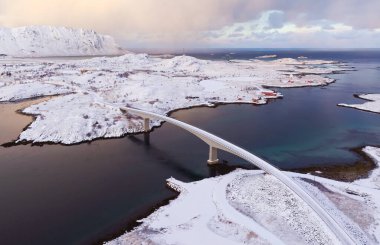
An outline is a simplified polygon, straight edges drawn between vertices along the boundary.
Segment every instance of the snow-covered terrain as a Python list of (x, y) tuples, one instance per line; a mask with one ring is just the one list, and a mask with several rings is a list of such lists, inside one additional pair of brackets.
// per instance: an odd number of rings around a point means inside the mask
[(109, 36), (99, 34), (92, 30), (76, 29), (62, 27), (40, 26), (27, 26), (29, 27), (5, 28), (0, 27), (0, 55), (5, 55), (17, 57), (31, 57), (54, 56), (77, 56), (100, 55), (110, 55), (121, 54), (122, 50), (115, 42), (113, 38)]
[[(181, 193), (179, 197), (141, 221), (141, 225), (107, 244), (202, 244), (340, 244), (335, 235), (328, 230), (320, 218), (297, 196), (284, 185), (272, 176), (257, 170), (238, 170), (226, 175), (190, 183), (184, 183), (172, 178), (168, 180), (168, 185)], [(379, 171), (377, 168), (367, 179), (359, 180), (352, 183), (345, 183), (305, 174), (287, 173), (308, 191), (355, 240), (357, 244), (378, 244), (380, 240), (380, 202)], [(379, 164), (380, 160), (380, 148), (367, 147), (363, 150)]]
[(263, 56), (258, 56), (255, 58), (260, 59), (275, 58), (277, 58), (277, 55), (261, 55)]
[[(27, 108), (23, 112), (36, 116), (36, 120), (20, 135), (19, 141), (50, 142), (69, 144), (105, 137), (118, 137), (128, 133), (141, 132), (143, 128), (142, 119), (129, 115), (125, 115), (120, 111), (119, 106), (132, 107), (164, 115), (177, 109), (201, 105), (211, 106), (218, 103), (242, 103), (265, 104), (268, 99), (281, 97), (281, 94), (265, 88), (263, 86), (288, 87), (315, 86), (326, 85), (335, 81), (322, 75), (347, 70), (345, 65), (329, 61), (314, 60), (302, 61), (291, 59), (280, 59), (272, 61), (249, 60), (219, 61), (202, 60), (187, 56), (179, 56), (168, 59), (154, 57), (144, 54), (134, 54), (130, 53), (119, 57), (64, 61), (12, 60), (0, 60), (0, 102), (8, 102), (48, 95), (63, 95)], [(159, 125), (159, 121), (152, 121), (151, 126)]]
[(359, 95), (358, 97), (365, 100), (367, 100), (369, 101), (362, 104), (345, 104), (343, 103), (339, 104), (339, 106), (355, 108), (358, 109), (371, 112), (380, 113), (380, 94), (362, 94), (364, 95)]
[[(364, 186), (371, 188), (378, 189), (380, 190), (380, 149), (375, 147), (368, 146), (363, 149), (363, 151), (369, 156), (370, 156), (377, 165), (377, 168), (373, 170), (370, 174), (369, 178), (364, 179), (360, 179), (354, 182), (359, 185)], [(379, 241), (380, 243), (380, 238)]]

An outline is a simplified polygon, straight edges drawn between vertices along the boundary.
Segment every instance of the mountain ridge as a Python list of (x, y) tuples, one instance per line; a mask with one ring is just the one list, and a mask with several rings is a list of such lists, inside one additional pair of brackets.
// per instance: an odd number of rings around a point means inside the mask
[(0, 54), (5, 55), (19, 57), (33, 57), (56, 56), (81, 56), (104, 55), (115, 55), (127, 52), (119, 46), (111, 36), (99, 34), (95, 30), (77, 29), (66, 27), (40, 26), (25, 26), (12, 28), (0, 27)]

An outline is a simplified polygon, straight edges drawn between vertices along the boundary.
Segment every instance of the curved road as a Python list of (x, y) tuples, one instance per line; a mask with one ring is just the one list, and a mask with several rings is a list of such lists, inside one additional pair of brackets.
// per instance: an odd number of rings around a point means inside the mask
[(302, 187), (281, 171), (269, 163), (245, 150), (229, 142), (203, 130), (188, 124), (172, 118), (154, 113), (126, 107), (121, 107), (120, 109), (125, 112), (137, 115), (145, 119), (155, 119), (162, 120), (179, 127), (193, 134), (208, 144), (210, 147), (220, 149), (240, 157), (275, 177), (289, 188), (311, 207), (343, 244), (356, 244), (355, 240), (343, 229), (337, 221), (333, 219), (327, 211), (323, 209), (317, 201), (305, 191)]

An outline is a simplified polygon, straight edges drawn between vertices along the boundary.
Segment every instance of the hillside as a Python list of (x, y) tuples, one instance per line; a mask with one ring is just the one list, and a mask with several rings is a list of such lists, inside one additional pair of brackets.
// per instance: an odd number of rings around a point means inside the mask
[(5, 28), (0, 28), (0, 54), (19, 57), (31, 57), (54, 56), (76, 56), (99, 55), (107, 55), (120, 54), (124, 51), (119, 47), (111, 36), (101, 35), (92, 30), (77, 29), (62, 27), (40, 26), (27, 26), (29, 27)]

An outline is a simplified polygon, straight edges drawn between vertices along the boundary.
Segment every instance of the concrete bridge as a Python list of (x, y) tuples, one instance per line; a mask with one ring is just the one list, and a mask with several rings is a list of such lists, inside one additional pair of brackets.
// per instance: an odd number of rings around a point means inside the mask
[(202, 140), (209, 145), (209, 155), (208, 164), (216, 164), (219, 162), (217, 155), (218, 150), (223, 150), (239, 157), (251, 163), (265, 172), (274, 176), (275, 177), (289, 188), (312, 208), (322, 220), (343, 244), (356, 244), (355, 240), (341, 226), (323, 207), (298, 184), (294, 180), (278, 169), (262, 159), (243, 149), (214, 135), (196, 127), (172, 118), (154, 113), (132, 108), (124, 107), (120, 107), (122, 111), (142, 117), (144, 120), (144, 129), (147, 133), (150, 129), (149, 123), (151, 119), (156, 119), (164, 121), (181, 128), (189, 132)]

